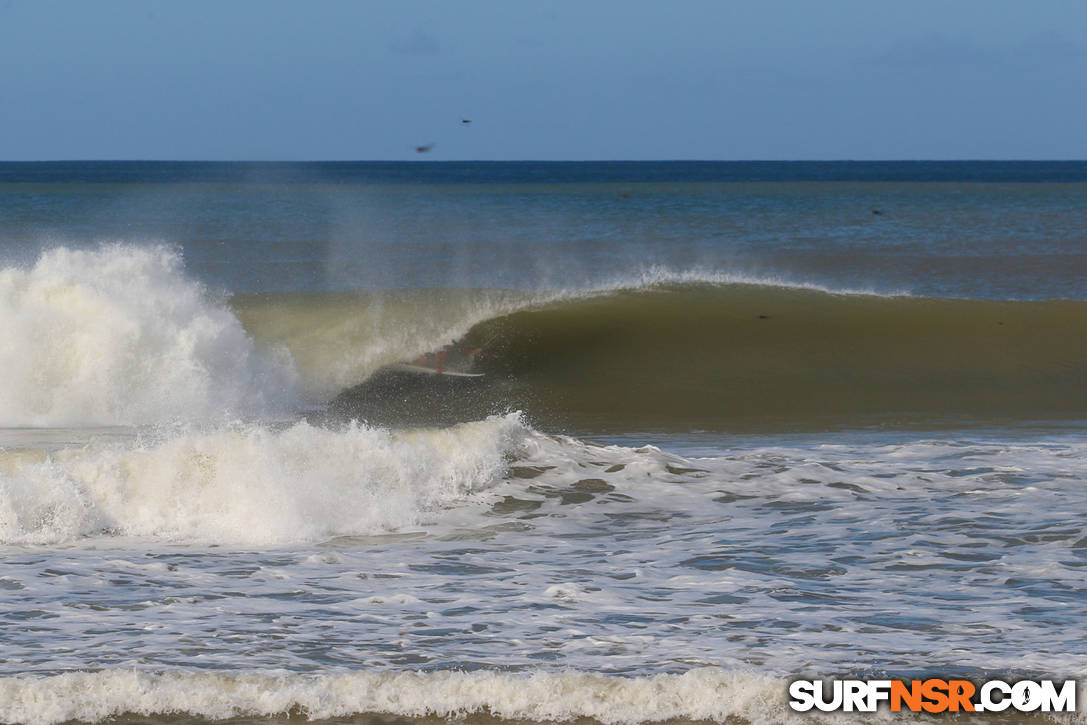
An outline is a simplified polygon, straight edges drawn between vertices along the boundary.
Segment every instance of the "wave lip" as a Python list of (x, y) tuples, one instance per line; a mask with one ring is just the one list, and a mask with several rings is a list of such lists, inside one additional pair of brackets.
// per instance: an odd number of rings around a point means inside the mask
[(806, 290), (840, 295), (880, 297), (908, 297), (913, 296), (909, 290), (897, 289), (881, 291), (874, 288), (832, 287), (816, 283), (793, 279), (785, 276), (749, 274), (702, 268), (681, 270), (661, 265), (654, 265), (642, 269), (639, 274), (618, 276), (605, 283), (594, 286), (580, 293), (568, 292), (564, 296), (575, 297), (612, 292), (644, 290), (659, 287), (693, 286), (698, 285), (723, 287), (733, 285), (755, 287), (778, 288), (784, 290)]
[(147, 715), (184, 713), (212, 720), (240, 717), (300, 714), (313, 721), (375, 712), (414, 717), (461, 717), (481, 712), (509, 720), (556, 721), (590, 718), (608, 725), (679, 719), (723, 721), (732, 716), (754, 722), (796, 719), (785, 706), (786, 681), (765, 674), (704, 668), (673, 675), (623, 677), (575, 672), (516, 674), (488, 671), (458, 672), (454, 671), (422, 672), (366, 671), (317, 675), (284, 673), (262, 674), (237, 674), (174, 672), (154, 674), (128, 670), (69, 673), (42, 678), (20, 677), (0, 679), (0, 722), (28, 725), (49, 725), (69, 721), (97, 722), (128, 713)]
[(293, 407), (295, 373), (286, 352), (261, 354), (231, 310), (210, 300), (203, 286), (185, 275), (179, 252), (163, 245), (143, 246), (117, 243), (86, 250), (59, 247), (44, 252), (30, 269), (11, 267), (0, 270), (0, 371), (0, 426), (137, 425), (161, 421), (267, 415)]

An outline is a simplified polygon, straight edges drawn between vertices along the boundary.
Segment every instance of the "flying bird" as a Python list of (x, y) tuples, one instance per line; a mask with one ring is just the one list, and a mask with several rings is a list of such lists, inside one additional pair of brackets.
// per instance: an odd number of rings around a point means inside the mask
[(418, 153), (426, 153), (430, 151), (434, 146), (433, 142), (429, 144), (421, 145), (415, 147), (415, 151)]
[(471, 119), (461, 119), (461, 124), (464, 125), (468, 125), (472, 123)]

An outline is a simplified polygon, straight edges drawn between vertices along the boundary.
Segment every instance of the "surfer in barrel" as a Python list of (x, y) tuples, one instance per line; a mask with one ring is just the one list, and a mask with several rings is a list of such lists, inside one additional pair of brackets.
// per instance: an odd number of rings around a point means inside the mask
[(432, 369), (439, 374), (445, 374), (450, 363), (460, 371), (471, 369), (477, 357), (483, 349), (479, 347), (470, 348), (463, 342), (454, 340), (437, 351), (426, 353), (411, 361), (411, 364)]

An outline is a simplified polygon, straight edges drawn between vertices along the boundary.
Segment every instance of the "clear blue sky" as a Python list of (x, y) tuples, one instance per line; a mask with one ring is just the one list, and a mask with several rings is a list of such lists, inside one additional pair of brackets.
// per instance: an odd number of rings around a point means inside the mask
[[(1087, 159), (1087, 3), (1080, 0), (661, 0), (481, 1), (191, 0), (0, 0), (0, 159), (418, 159)], [(431, 152), (417, 155), (414, 146), (432, 143)]]

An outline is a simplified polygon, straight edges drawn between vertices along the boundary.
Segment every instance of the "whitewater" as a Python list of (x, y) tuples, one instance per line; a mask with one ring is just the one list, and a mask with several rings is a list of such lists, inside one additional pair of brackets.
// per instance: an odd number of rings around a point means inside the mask
[[(116, 232), (84, 184), (3, 185), (0, 243), (0, 722), (41, 725), (71, 722), (348, 721), (460, 719), (479, 721), (810, 721), (787, 708), (787, 683), (799, 677), (1077, 677), (1087, 670), (1087, 651), (1075, 637), (1087, 611), (1085, 380), (1087, 312), (1075, 239), (1041, 222), (1075, 201), (1067, 187), (962, 185), (956, 197), (919, 185), (633, 185), (624, 197), (614, 183), (424, 187), (408, 190), (227, 185), (151, 187), (130, 181), (109, 187), (110, 203), (178, 240)], [(453, 343), (468, 350), (475, 379), (412, 375), (388, 368)], [(310, 234), (325, 213), (357, 223), (354, 202), (366, 209), (371, 244), (336, 230), (318, 255)], [(865, 255), (917, 262), (917, 273), (848, 270)], [(285, 228), (223, 243), (257, 211)], [(385, 222), (418, 210), (417, 228), (396, 227), (407, 252), (393, 250)], [(951, 203), (965, 224), (953, 244), (934, 220)], [(450, 272), (406, 272), (422, 248)], [(1012, 208), (1030, 219), (993, 241)], [(902, 217), (873, 223), (872, 198)], [(986, 274), (1017, 249), (1004, 277)], [(493, 262), (468, 273), (463, 254)], [(766, 225), (741, 224), (738, 203)], [(723, 226), (735, 241), (707, 242)], [(544, 273), (546, 257), (570, 274)]]

